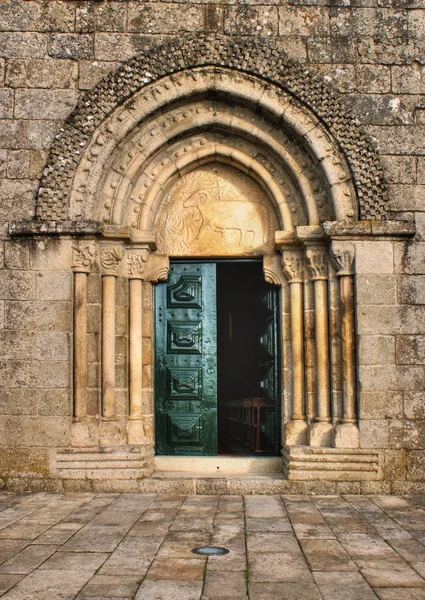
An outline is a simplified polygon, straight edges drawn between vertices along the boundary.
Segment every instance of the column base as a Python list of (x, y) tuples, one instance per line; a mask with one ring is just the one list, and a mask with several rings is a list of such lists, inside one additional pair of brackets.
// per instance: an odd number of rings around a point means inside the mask
[(99, 443), (99, 432), (97, 422), (93, 421), (74, 421), (71, 426), (71, 447), (80, 447), (97, 446)]
[(126, 436), (125, 427), (122, 422), (117, 419), (109, 419), (100, 421), (99, 430), (100, 446), (121, 446), (126, 444)]
[(127, 425), (127, 434), (128, 444), (143, 444), (147, 443), (146, 435), (143, 420), (141, 419), (135, 419), (129, 418)]
[(312, 447), (324, 447), (331, 448), (333, 443), (333, 438), (334, 428), (332, 424), (327, 422), (316, 422), (311, 425), (309, 432), (309, 445)]
[(334, 448), (360, 448), (360, 437), (359, 430), (358, 426), (354, 423), (343, 423), (336, 426), (334, 434)]
[(306, 445), (307, 441), (308, 426), (305, 421), (301, 420), (295, 420), (290, 422), (286, 423), (285, 428), (285, 444), (289, 446), (294, 445)]

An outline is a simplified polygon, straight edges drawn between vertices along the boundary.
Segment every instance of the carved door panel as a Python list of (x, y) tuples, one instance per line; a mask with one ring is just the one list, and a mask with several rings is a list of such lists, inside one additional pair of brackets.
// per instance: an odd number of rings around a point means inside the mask
[(212, 263), (175, 263), (171, 265), (169, 280), (156, 286), (155, 318), (156, 328), (155, 409), (156, 451), (162, 455), (217, 455), (217, 368), (216, 313), (216, 265)]

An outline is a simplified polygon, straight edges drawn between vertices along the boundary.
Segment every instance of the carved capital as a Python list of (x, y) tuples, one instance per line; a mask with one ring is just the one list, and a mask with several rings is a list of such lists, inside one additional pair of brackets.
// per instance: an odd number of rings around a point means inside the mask
[(102, 269), (102, 274), (107, 275), (117, 275), (118, 269), (122, 260), (123, 256), (123, 250), (122, 246), (103, 246), (100, 251), (100, 261)]
[(147, 268), (150, 251), (147, 249), (138, 249), (136, 250), (127, 250), (127, 274), (129, 278), (134, 279), (143, 279)]
[(273, 285), (280, 286), (283, 284), (284, 280), (282, 269), (280, 262), (280, 257), (278, 256), (265, 255), (263, 258), (263, 269), (264, 277), (266, 282)]
[(353, 273), (355, 250), (354, 245), (344, 242), (339, 242), (333, 241), (331, 247), (331, 251), (330, 256), (332, 263), (335, 267), (337, 276), (348, 276), (353, 275)]
[(284, 250), (282, 254), (282, 261), (281, 261), (283, 272), (290, 283), (302, 283), (304, 280), (304, 260), (301, 251), (295, 250)]
[(74, 272), (89, 273), (93, 269), (96, 253), (95, 243), (89, 244), (80, 244), (72, 248), (72, 268)]
[(328, 274), (329, 270), (328, 265), (328, 254), (326, 248), (322, 246), (310, 246), (306, 248), (306, 258), (311, 280), (313, 281), (320, 280), (324, 280), (328, 278)]

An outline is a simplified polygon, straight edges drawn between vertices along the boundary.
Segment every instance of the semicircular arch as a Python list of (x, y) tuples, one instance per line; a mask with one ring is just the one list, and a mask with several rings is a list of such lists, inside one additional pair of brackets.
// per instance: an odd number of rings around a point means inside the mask
[[(385, 187), (379, 159), (371, 143), (348, 113), (337, 95), (321, 79), (292, 63), (273, 47), (262, 42), (244, 39), (231, 42), (222, 35), (190, 37), (158, 47), (127, 62), (83, 97), (55, 140), (41, 182), (37, 198), (37, 218), (44, 220), (83, 219), (84, 203), (96, 173), (103, 171), (114, 151), (130, 132), (162, 106), (178, 100), (183, 104), (202, 86), (211, 94), (243, 98), (266, 113), (280, 107), (280, 124), (294, 132), (315, 158), (326, 178), (338, 217), (385, 218)], [(83, 177), (82, 172), (89, 172), (89, 177)]]

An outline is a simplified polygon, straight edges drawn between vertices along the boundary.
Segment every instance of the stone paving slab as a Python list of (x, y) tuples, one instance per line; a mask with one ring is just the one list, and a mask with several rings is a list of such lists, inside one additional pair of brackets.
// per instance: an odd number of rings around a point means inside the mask
[[(6, 600), (341, 600), (425, 600), (425, 509), (425, 498), (420, 496), (255, 496), (185, 496), (173, 494), (56, 494), (52, 493), (22, 494), (0, 492), (0, 599)], [(220, 545), (230, 550), (225, 556), (204, 558), (195, 555), (190, 551), (198, 545)]]

